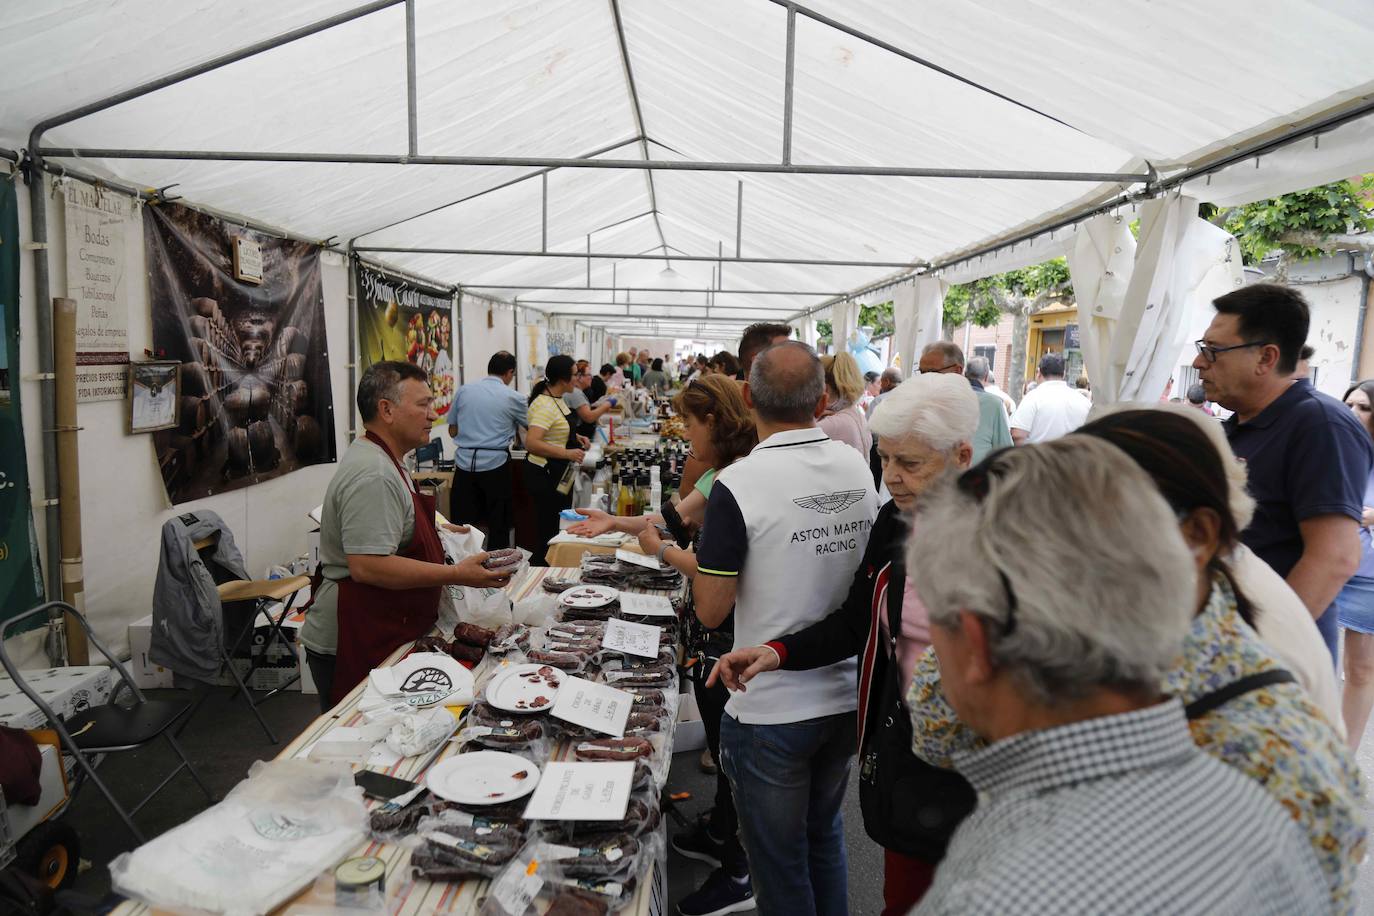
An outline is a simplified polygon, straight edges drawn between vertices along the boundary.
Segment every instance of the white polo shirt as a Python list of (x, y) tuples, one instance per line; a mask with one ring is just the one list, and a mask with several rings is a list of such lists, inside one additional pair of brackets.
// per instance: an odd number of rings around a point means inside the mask
[[(828, 438), (818, 427), (776, 433), (719, 474), (710, 494), (698, 556), (698, 568), (701, 575), (738, 577), (734, 621), (736, 648), (755, 646), (802, 629), (826, 617), (843, 603), (864, 553), (878, 506), (868, 462), (854, 449)], [(853, 711), (857, 708), (857, 659), (853, 658), (814, 670), (765, 672), (752, 679), (746, 692), (732, 694), (725, 710), (746, 724), (784, 724)]]
[(1009, 428), (1022, 430), (1028, 433), (1027, 441), (1032, 444), (1052, 440), (1072, 432), (1085, 423), (1092, 403), (1061, 379), (1042, 382), (1025, 396), (1009, 420)]

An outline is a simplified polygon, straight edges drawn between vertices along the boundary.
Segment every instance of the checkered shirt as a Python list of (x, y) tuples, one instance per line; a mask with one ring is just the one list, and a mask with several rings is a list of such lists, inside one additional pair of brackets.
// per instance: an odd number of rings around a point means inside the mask
[(1018, 735), (957, 757), (954, 763), (980, 794), (977, 810), (958, 828), (929, 892), (914, 912), (920, 914), (1239, 914), (1316, 914), (1331, 907), (1326, 883), (1302, 832), (1282, 808), (1253, 781), (1200, 752), (1192, 742), (1180, 701), (1172, 700), (1146, 709)]

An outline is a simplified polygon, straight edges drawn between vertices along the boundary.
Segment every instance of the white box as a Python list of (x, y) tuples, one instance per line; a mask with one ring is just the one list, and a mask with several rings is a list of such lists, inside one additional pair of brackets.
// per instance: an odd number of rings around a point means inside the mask
[(308, 565), (306, 575), (313, 575), (315, 570), (320, 565), (320, 543), (321, 533), (319, 528), (315, 528), (307, 532), (307, 559)]
[(141, 689), (173, 688), (174, 684), (172, 670), (150, 662), (148, 657), (151, 639), (152, 617), (149, 615), (129, 625), (128, 634), (131, 657), (128, 666), (133, 681)]
[(54, 745), (44, 743), (38, 745), (41, 760), (40, 779), (41, 794), (38, 803), (31, 806), (14, 804), (8, 810), (13, 837), (18, 840), (45, 819), (66, 800), (66, 782), (61, 757)]
[[(29, 686), (34, 689), (59, 718), (64, 720), (93, 706), (104, 705), (109, 699), (114, 681), (112, 669), (101, 666), (75, 666), (60, 668), (38, 669), (22, 672), (22, 677)], [(31, 729), (45, 727), (45, 716), (6, 674), (0, 674), (0, 724), (19, 729)]]
[(689, 692), (678, 696), (678, 708), (672, 749), (674, 753), (686, 751), (695, 751), (706, 747), (706, 738), (704, 726), (695, 696)]

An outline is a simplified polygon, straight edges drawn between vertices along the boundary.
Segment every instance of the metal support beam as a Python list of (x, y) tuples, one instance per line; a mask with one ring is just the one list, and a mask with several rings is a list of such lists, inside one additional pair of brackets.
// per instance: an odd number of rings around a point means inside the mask
[(783, 165), (791, 165), (791, 159), (794, 89), (796, 25), (796, 6), (788, 2), (787, 9), (786, 47), (783, 122), (782, 155), (781, 160)]
[(31, 170), (28, 176), (30, 204), (34, 291), (37, 319), (37, 340), (39, 371), (42, 377), (39, 387), (43, 446), (42, 455), (47, 596), (52, 601), (63, 595), (61, 560), (61, 528), (58, 498), (59, 488), (56, 421), (55, 365), (53, 343), (53, 303), (51, 298), (48, 254), (47, 189), (42, 170), (30, 161)]
[(407, 88), (408, 146), (409, 156), (416, 156), (418, 151), (417, 89), (415, 0), (405, 0)]
[[(521, 250), (459, 249), (430, 247), (360, 246), (355, 249), (361, 252), (382, 253), (441, 254), (492, 257), (541, 257), (587, 259), (638, 260), (662, 260), (664, 255), (625, 253), (592, 253), (588, 242), (588, 252), (546, 252)], [(723, 259), (729, 263), (784, 264), (815, 266), (911, 268), (913, 263), (896, 261), (838, 260), (790, 258), (748, 257)], [(704, 262), (713, 263), (721, 259), (711, 256), (674, 255), (672, 259), (687, 262)]]
[(742, 232), (742, 205), (744, 193), (744, 188), (743, 181), (739, 180), (737, 184), (737, 207), (736, 224), (735, 255), (737, 258), (741, 256)]
[(650, 171), (696, 171), (782, 174), (1037, 181), (1057, 181), (1122, 184), (1144, 183), (1150, 179), (1149, 173), (1095, 172), (904, 167), (663, 160), (531, 157), (431, 156), (260, 151), (150, 150), (143, 149), (52, 147), (39, 150), (45, 158), (143, 159), (148, 160), (286, 162), (402, 165), (453, 165), (462, 166), (645, 170)]
[[(635, 301), (634, 306), (662, 308), (701, 308), (705, 307), (725, 311), (740, 311), (754, 313), (768, 313), (782, 311), (795, 311), (789, 306), (762, 306), (718, 305), (713, 302), (704, 304), (699, 302), (695, 303), (645, 302)], [(522, 304), (530, 303), (546, 306), (596, 306), (601, 307), (625, 304), (616, 302), (555, 300), (541, 299), (521, 299)]]
[(773, 290), (689, 288), (671, 287), (645, 287), (593, 286), (589, 288), (582, 286), (556, 286), (533, 283), (521, 285), (475, 284), (461, 284), (465, 290), (526, 290), (538, 292), (547, 291), (574, 291), (578, 292), (597, 291), (619, 293), (632, 289), (637, 292), (657, 292), (701, 294), (711, 292), (726, 294), (755, 295), (777, 295), (797, 297), (812, 296), (826, 297), (846, 295), (844, 291), (822, 290)]
[[(649, 160), (648, 142), (643, 118), (619, 7), (618, 0), (609, 0), (624, 75), (635, 126), (644, 160)], [(666, 254), (667, 245), (659, 218), (653, 174), (650, 170), (645, 176), (650, 208), (654, 215), (655, 227)], [(665, 258), (665, 264), (671, 265)]]
[(1072, 129), (1077, 129), (1058, 118), (1032, 107), (1009, 96), (985, 86), (905, 50), (790, 0), (770, 0), (775, 4), (786, 7), (789, 12), (789, 22), (796, 13), (830, 27), (983, 92)]
[[(356, 236), (355, 240), (431, 214), (450, 207), (459, 205), (506, 188), (535, 177), (543, 177), (547, 182), (547, 176), (553, 168), (542, 168), (452, 201), (432, 207), (413, 215), (368, 230)], [(578, 158), (593, 158), (639, 141), (633, 137), (597, 149)]]
[(315, 22), (142, 84), (121, 92), (40, 121), (33, 127), (28, 148), (35, 156), (40, 149), (42, 136), (49, 130), (223, 67), (401, 3), (406, 0), (376, 0), (372, 2)]
[(541, 251), (548, 251), (548, 171), (540, 172), (541, 178), (541, 198), (542, 202), (541, 209)]

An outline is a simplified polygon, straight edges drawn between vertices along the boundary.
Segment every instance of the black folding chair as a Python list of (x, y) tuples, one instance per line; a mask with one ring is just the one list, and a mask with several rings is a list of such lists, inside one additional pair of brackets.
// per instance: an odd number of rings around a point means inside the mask
[[(60, 738), (63, 750), (73, 756), (80, 768), (78, 775), (92, 780), (141, 845), (147, 840), (132, 818), (183, 769), (187, 770), (212, 804), (217, 801), (173, 735), (171, 728), (191, 707), (190, 702), (173, 702), (147, 699), (133, 681), (124, 665), (100, 644), (83, 615), (66, 602), (52, 601), (38, 606), (15, 617), (0, 626), (0, 663), (16, 685), (39, 709)], [(76, 620), (85, 632), (88, 642), (106, 658), (119, 677), (108, 703), (76, 713), (64, 722), (22, 676), (4, 648), (4, 641), (11, 629), (32, 618), (42, 616), (45, 621), (54, 609), (65, 611), (68, 620)], [(160, 737), (165, 738), (181, 761), (139, 804), (127, 812), (99, 775), (90, 757), (137, 749)], [(120, 690), (127, 687), (135, 700), (131, 706), (118, 705)]]

